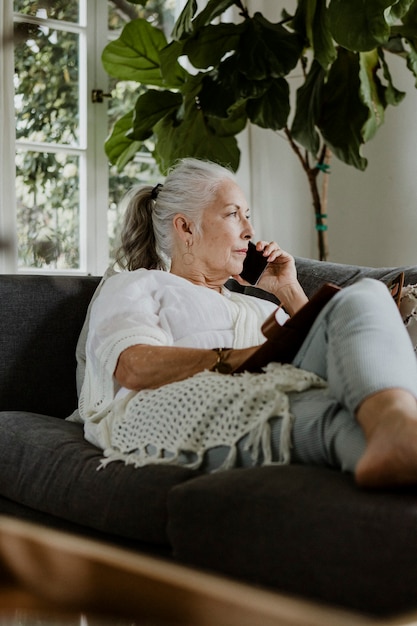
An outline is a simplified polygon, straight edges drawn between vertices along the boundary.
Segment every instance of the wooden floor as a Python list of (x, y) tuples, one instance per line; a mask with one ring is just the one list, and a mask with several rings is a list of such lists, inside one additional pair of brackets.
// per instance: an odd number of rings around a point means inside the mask
[[(147, 556), (137, 555), (126, 550), (8, 518), (0, 518), (0, 625), (4, 616), (24, 613), (35, 616), (37, 621), (40, 612), (46, 616), (61, 615), (62, 622), (54, 618), (54, 625), (67, 624), (66, 619), (71, 616), (71, 624), (111, 623), (116, 625), (159, 626), (173, 625), (190, 626), (375, 626), (379, 625), (404, 626), (417, 625), (417, 615), (403, 615), (387, 620), (379, 620), (262, 590)], [(10, 625), (18, 622), (8, 621)]]

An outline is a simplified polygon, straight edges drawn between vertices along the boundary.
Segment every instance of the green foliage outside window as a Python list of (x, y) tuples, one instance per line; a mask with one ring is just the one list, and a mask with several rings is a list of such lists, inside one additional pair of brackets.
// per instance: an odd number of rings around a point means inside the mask
[[(29, 141), (77, 145), (79, 138), (78, 93), (78, 47), (76, 35), (17, 21), (15, 25), (15, 85), (16, 139)], [(28, 267), (56, 267), (60, 258), (65, 260), (65, 267), (77, 267), (79, 259), (78, 242), (79, 227), (78, 204), (78, 163), (76, 159), (55, 153), (18, 150), (16, 161), (16, 182), (19, 264)], [(78, 21), (78, 2), (59, 0), (53, 4), (53, 18)], [(27, 0), (15, 0), (15, 10), (28, 15), (32, 14), (34, 3)]]

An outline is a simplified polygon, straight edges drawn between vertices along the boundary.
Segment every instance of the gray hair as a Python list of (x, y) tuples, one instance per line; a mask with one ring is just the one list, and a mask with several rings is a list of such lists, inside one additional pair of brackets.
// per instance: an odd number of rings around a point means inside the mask
[(157, 185), (158, 189), (149, 185), (134, 187), (125, 198), (126, 206), (125, 215), (121, 233), (121, 245), (115, 258), (121, 267), (132, 270), (142, 267), (149, 269), (167, 269), (172, 255), (173, 245), (173, 219), (176, 214), (183, 213), (194, 225), (197, 233), (201, 232), (201, 221), (204, 210), (210, 205), (220, 186), (225, 180), (235, 180), (233, 173), (226, 168), (212, 162), (191, 158), (184, 158), (169, 173), (163, 185)]

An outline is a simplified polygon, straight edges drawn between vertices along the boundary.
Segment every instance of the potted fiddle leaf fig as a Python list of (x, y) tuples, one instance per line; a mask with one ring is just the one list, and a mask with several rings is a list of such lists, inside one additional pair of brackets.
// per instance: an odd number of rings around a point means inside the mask
[[(179, 157), (190, 156), (211, 159), (237, 170), (240, 156), (237, 136), (249, 123), (283, 133), (297, 156), (310, 186), (320, 259), (327, 259), (326, 226), (326, 184), (319, 188), (319, 177), (328, 177), (330, 155), (360, 170), (365, 170), (367, 161), (362, 152), (363, 145), (371, 139), (384, 122), (384, 111), (390, 105), (398, 105), (406, 94), (395, 88), (389, 61), (394, 56), (401, 57), (409, 70), (417, 77), (417, 0), (298, 0), (295, 11), (283, 11), (279, 22), (271, 22), (259, 12), (250, 13), (243, 0), (209, 0), (203, 9), (198, 12), (196, 0), (188, 0), (174, 27), (169, 42), (162, 32), (143, 19), (136, 19), (127, 24), (119, 38), (106, 46), (102, 56), (104, 67), (110, 75), (121, 80), (137, 81), (140, 92), (133, 109), (126, 112), (116, 123), (105, 145), (108, 158), (122, 169), (146, 141), (152, 140), (154, 156), (163, 174)], [(291, 76), (295, 69), (302, 78), (297, 83), (295, 98), (291, 98)], [(231, 8), (236, 19), (230, 21)]]

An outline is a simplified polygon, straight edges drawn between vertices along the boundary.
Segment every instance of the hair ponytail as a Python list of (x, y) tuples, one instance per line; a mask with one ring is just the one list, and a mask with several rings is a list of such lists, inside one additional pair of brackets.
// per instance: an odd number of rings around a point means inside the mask
[(140, 186), (132, 189), (125, 198), (126, 206), (121, 234), (121, 244), (116, 253), (116, 261), (121, 268), (131, 271), (139, 268), (154, 269), (166, 269), (166, 265), (158, 254), (153, 226), (152, 213), (154, 206), (152, 195), (153, 188), (149, 186)]

